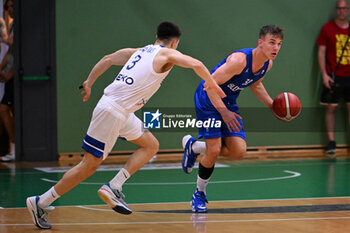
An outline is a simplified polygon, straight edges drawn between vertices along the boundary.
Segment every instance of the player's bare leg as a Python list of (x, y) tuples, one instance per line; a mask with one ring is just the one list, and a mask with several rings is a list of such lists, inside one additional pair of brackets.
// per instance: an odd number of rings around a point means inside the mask
[(146, 163), (158, 152), (159, 148), (159, 143), (158, 141), (152, 133), (148, 131), (145, 131), (142, 135), (142, 136), (135, 140), (130, 141), (140, 147), (131, 155), (131, 156), (126, 163), (124, 167), (129, 173), (131, 175), (132, 175), (137, 171)]
[(58, 198), (73, 188), (81, 182), (93, 174), (102, 161), (102, 158), (97, 158), (90, 154), (86, 152), (85, 153), (84, 157), (80, 163), (65, 173), (61, 179), (56, 185), (40, 196), (36, 196), (28, 197), (26, 202), (28, 210), (32, 218), (33, 222), (38, 228), (45, 229), (50, 229), (51, 225), (47, 218), (50, 211), (54, 210), (54, 207), (49, 205), (53, 202)]
[(157, 153), (159, 146), (158, 140), (149, 131), (145, 131), (139, 138), (131, 141), (133, 143), (139, 146), (139, 147), (130, 157), (124, 166), (111, 181), (102, 186), (98, 191), (99, 197), (111, 207), (115, 211), (122, 214), (131, 214), (132, 210), (128, 206), (125, 200), (125, 196), (122, 192), (122, 186), (126, 181), (132, 175), (137, 171), (146, 163)]
[(225, 137), (223, 146), (221, 147), (221, 151), (220, 155), (234, 159), (242, 158), (246, 153), (247, 145), (246, 147), (246, 142), (243, 138), (234, 136), (232, 137)]
[(212, 139), (206, 139), (205, 141), (206, 147), (206, 151), (199, 163), (199, 166), (197, 180), (197, 186), (195, 191), (192, 196), (191, 205), (193, 212), (198, 213), (207, 212), (208, 209), (206, 205), (208, 202), (206, 198), (206, 186), (208, 185), (210, 177), (214, 169), (214, 166), (217, 158), (220, 154), (221, 150), (222, 140), (221, 138), (214, 138)]
[(206, 152), (203, 156), (200, 162), (204, 167), (213, 167), (216, 161), (218, 156), (220, 155), (222, 147), (222, 139), (220, 138), (213, 138), (211, 139), (207, 139), (205, 140), (206, 146)]
[(82, 161), (74, 167), (65, 173), (63, 177), (61, 179), (54, 187), (57, 193), (61, 196), (92, 175), (103, 161), (102, 157), (98, 158), (87, 152), (85, 152)]

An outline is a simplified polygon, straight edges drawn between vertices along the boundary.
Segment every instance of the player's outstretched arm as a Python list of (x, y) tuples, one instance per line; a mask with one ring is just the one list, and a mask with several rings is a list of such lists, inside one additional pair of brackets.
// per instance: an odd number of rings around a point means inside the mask
[(83, 88), (84, 90), (80, 93), (85, 96), (83, 96), (83, 102), (87, 101), (90, 97), (91, 92), (91, 88), (97, 79), (107, 70), (113, 65), (124, 65), (135, 51), (138, 49), (126, 48), (125, 49), (121, 49), (111, 54), (104, 56), (93, 68), (90, 73), (88, 77), (84, 82), (83, 84)]
[(176, 50), (171, 49), (167, 49), (166, 51), (165, 49), (166, 56), (169, 63), (175, 65), (185, 68), (190, 68), (201, 78), (207, 83), (208, 87), (208, 88), (212, 89), (222, 98), (226, 97), (225, 93), (222, 90), (218, 85), (212, 78), (209, 71), (208, 70), (202, 62), (196, 59), (182, 53)]

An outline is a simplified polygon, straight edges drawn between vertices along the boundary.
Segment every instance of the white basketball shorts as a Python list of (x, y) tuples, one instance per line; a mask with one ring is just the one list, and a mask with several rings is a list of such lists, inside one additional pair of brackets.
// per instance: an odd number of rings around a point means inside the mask
[(143, 125), (142, 121), (132, 113), (128, 113), (114, 102), (107, 96), (103, 95), (94, 110), (90, 124), (82, 146), (85, 151), (93, 155), (98, 158), (102, 157), (102, 155), (104, 160), (111, 151), (116, 142), (118, 137), (122, 137), (128, 140), (134, 140), (140, 137), (144, 133)]

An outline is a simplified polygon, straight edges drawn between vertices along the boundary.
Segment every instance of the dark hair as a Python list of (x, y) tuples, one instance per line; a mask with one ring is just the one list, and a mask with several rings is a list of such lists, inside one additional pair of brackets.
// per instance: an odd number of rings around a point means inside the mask
[(4, 9), (7, 10), (8, 10), (8, 6), (7, 5), (9, 1), (11, 1), (13, 4), (13, 0), (9, 0), (5, 0), (3, 4)]
[(157, 28), (157, 40), (160, 40), (166, 43), (171, 42), (169, 41), (173, 38), (180, 38), (181, 34), (181, 31), (179, 27), (175, 24), (171, 22), (163, 22), (159, 24)]
[(265, 26), (264, 26), (260, 29), (259, 38), (264, 38), (267, 34), (271, 34), (280, 38), (283, 39), (283, 29), (275, 25), (267, 25)]

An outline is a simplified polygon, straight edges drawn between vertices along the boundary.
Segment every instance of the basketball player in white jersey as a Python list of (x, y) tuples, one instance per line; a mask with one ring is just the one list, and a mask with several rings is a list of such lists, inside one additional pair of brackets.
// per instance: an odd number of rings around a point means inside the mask
[(87, 101), (91, 93), (91, 88), (95, 81), (112, 65), (124, 66), (113, 82), (105, 88), (104, 93), (94, 110), (91, 122), (82, 146), (85, 151), (82, 161), (70, 170), (65, 173), (61, 180), (44, 194), (27, 198), (27, 207), (36, 226), (43, 229), (51, 228), (51, 225), (46, 218), (49, 211), (54, 209), (50, 204), (84, 180), (93, 174), (112, 149), (119, 136), (124, 138), (140, 147), (130, 156), (123, 169), (119, 171), (115, 177), (98, 190), (98, 196), (114, 210), (122, 214), (129, 214), (133, 213), (124, 200), (124, 196), (122, 192), (122, 186), (130, 176), (138, 170), (155, 155), (158, 150), (159, 144), (151, 132), (143, 130), (143, 123), (133, 114), (136, 110), (140, 109), (159, 88), (163, 80), (174, 65), (193, 69), (198, 76), (205, 80), (208, 86), (222, 97), (226, 97), (221, 89), (211, 77), (206, 67), (199, 61), (176, 50), (178, 45), (181, 32), (177, 25), (170, 22), (162, 22), (157, 29), (157, 37), (155, 43), (138, 49), (128, 48), (119, 50), (112, 54), (105, 56), (96, 64), (83, 84), (83, 101)]

